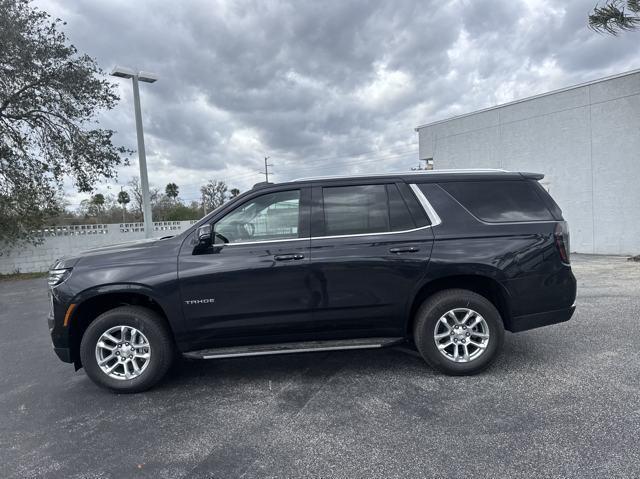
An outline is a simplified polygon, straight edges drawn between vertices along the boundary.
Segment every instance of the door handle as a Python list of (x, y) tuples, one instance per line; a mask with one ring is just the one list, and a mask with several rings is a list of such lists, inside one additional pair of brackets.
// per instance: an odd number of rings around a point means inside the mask
[(275, 255), (274, 258), (277, 261), (282, 261), (299, 260), (304, 259), (304, 254), (298, 254), (291, 254)]
[(390, 248), (389, 251), (391, 253), (409, 253), (418, 252), (420, 248), (412, 247), (396, 247), (394, 248)]

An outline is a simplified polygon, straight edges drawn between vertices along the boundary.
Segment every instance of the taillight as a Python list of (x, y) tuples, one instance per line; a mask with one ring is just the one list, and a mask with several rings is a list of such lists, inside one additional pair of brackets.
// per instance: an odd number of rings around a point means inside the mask
[(557, 223), (554, 231), (555, 243), (561, 258), (562, 262), (568, 264), (570, 263), (570, 241), (568, 225), (566, 221), (562, 221)]

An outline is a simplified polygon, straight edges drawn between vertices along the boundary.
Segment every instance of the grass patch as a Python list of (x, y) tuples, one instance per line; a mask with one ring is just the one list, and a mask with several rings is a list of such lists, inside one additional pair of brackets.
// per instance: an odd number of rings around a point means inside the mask
[(4, 274), (0, 274), (0, 282), (6, 281), (27, 280), (25, 279), (44, 278), (49, 274), (46, 272), (37, 272), (35, 273), (18, 273)]

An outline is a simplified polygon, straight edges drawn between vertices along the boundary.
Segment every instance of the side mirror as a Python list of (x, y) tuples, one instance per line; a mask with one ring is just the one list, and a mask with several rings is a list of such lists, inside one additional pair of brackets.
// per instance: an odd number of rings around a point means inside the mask
[(200, 226), (197, 231), (197, 236), (199, 245), (204, 246), (208, 246), (212, 244), (212, 224), (205, 224), (207, 225)]

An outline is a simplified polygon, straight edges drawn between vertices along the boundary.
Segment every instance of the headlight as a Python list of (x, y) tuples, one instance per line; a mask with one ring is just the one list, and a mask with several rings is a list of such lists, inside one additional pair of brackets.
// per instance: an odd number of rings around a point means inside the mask
[(49, 286), (52, 287), (56, 286), (64, 282), (69, 276), (71, 272), (71, 268), (65, 268), (63, 269), (55, 269), (49, 270), (48, 281)]

